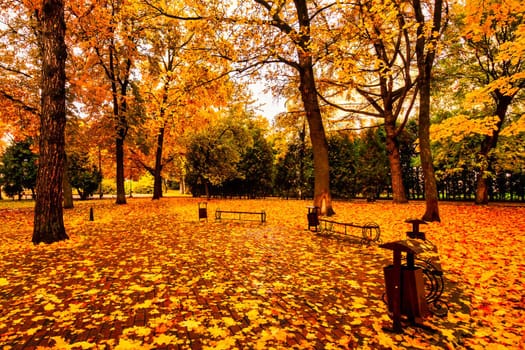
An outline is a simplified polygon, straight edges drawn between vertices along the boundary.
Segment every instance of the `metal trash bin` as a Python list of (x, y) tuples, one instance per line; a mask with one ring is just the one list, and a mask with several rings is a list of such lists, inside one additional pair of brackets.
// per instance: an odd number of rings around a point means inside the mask
[(308, 223), (308, 230), (312, 231), (311, 230), (312, 226), (316, 232), (317, 230), (318, 232), (318, 226), (320, 225), (319, 218), (320, 212), (320, 208), (316, 206), (309, 206), (308, 209), (307, 217)]
[[(401, 319), (405, 315), (410, 323), (416, 324), (416, 321), (428, 315), (429, 311), (425, 293), (425, 285), (423, 271), (421, 267), (415, 266), (414, 261), (416, 255), (422, 253), (427, 249), (425, 243), (414, 239), (407, 239), (383, 244), (378, 247), (393, 250), (393, 264), (384, 267), (384, 273), (386, 293), (388, 309), (392, 314), (393, 324), (393, 331), (397, 333), (402, 333)], [(402, 264), (402, 253), (406, 253), (406, 264)]]
[(199, 202), (198, 205), (198, 209), (199, 221), (202, 220), (206, 220), (207, 222), (207, 202)]

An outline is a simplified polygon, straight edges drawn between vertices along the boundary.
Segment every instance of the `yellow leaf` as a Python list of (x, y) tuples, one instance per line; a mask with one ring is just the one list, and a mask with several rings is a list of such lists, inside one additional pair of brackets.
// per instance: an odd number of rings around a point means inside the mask
[(133, 327), (124, 329), (123, 332), (123, 334), (128, 335), (126, 334), (132, 333), (142, 337), (148, 336), (151, 332), (151, 329), (147, 327), (141, 327), (135, 326)]
[(226, 326), (228, 327), (236, 325), (237, 323), (233, 318), (229, 317), (223, 317), (222, 319)]
[(255, 320), (259, 317), (259, 313), (258, 310), (254, 309), (253, 309), (248, 312), (247, 313), (246, 315), (250, 321), (254, 321)]
[(31, 336), (35, 334), (39, 329), (41, 329), (40, 327), (36, 327), (34, 328), (28, 329), (26, 332), (26, 334)]
[(177, 344), (181, 342), (176, 336), (172, 336), (164, 334), (163, 334), (156, 336), (153, 340), (153, 344), (158, 345), (162, 345)]
[(5, 278), (0, 278), (0, 286), (5, 286), (9, 284), (7, 279)]
[(288, 333), (284, 330), (273, 326), (269, 328), (269, 330), (273, 338), (281, 342), (286, 342)]
[(193, 319), (190, 319), (180, 322), (180, 325), (184, 326), (190, 331), (197, 329), (201, 325), (199, 321)]
[(224, 329), (217, 326), (212, 326), (214, 327), (210, 327), (207, 329), (210, 334), (215, 338), (219, 338), (226, 337), (229, 333), (228, 331)]
[(133, 306), (134, 309), (145, 308), (145, 309), (150, 308), (153, 303), (153, 301), (151, 300), (146, 300), (142, 303), (140, 303)]
[(55, 305), (51, 303), (49, 303), (45, 305), (44, 308), (45, 311), (50, 311), (55, 309)]
[(61, 337), (60, 336), (57, 336), (50, 338), (55, 341), (55, 344), (53, 345), (53, 349), (62, 350), (70, 349), (71, 348), (69, 344)]

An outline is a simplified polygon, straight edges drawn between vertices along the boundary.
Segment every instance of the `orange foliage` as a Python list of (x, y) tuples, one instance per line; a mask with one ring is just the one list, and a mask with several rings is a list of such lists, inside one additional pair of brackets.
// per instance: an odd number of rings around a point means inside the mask
[[(447, 318), (431, 317), (424, 322), (434, 331), (408, 327), (403, 334), (386, 333), (381, 327), (391, 325), (382, 296), (384, 287), (382, 267), (391, 263), (391, 252), (374, 246), (367, 247), (333, 236), (320, 236), (306, 230), (307, 202), (290, 200), (212, 200), (208, 202), (208, 222), (198, 222), (197, 199), (166, 198), (161, 201), (130, 199), (127, 206), (117, 206), (106, 200), (80, 202), (64, 216), (70, 240), (50, 245), (33, 246), (31, 242), (32, 208), (9, 209), (5, 206), (16, 202), (1, 202), (0, 323), (0, 344), (5, 349), (15, 346), (95, 349), (107, 347), (118, 349), (148, 349), (170, 344), (186, 349), (285, 348), (363, 349), (524, 348), (525, 268), (523, 261), (525, 221), (525, 207), (491, 206), (441, 203), (442, 222), (425, 225), (421, 229), (437, 245), (446, 279), (444, 300), (450, 306)], [(410, 227), (403, 220), (421, 213), (424, 202), (396, 206), (388, 202), (336, 202), (336, 221), (363, 223), (374, 221), (380, 224), (383, 242), (404, 238)], [(267, 212), (267, 223), (225, 221), (216, 223), (212, 217), (216, 208)], [(90, 207), (94, 208), (94, 221), (88, 221)]]

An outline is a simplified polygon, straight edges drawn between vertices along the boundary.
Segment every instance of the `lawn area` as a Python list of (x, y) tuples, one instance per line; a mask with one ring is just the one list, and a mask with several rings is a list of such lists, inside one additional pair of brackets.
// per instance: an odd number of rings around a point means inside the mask
[[(33, 212), (31, 206), (5, 201), (0, 204), (0, 349), (293, 349), (525, 349), (525, 207), (440, 203), (441, 222), (421, 226), (427, 237), (437, 245), (446, 279), (444, 301), (450, 306), (446, 317), (431, 316), (425, 319), (425, 328), (405, 327), (402, 335), (382, 330), (392, 325), (382, 298), (384, 290), (383, 267), (391, 263), (392, 253), (375, 245), (363, 246), (354, 241), (307, 231), (306, 208), (311, 202), (291, 200), (208, 200), (208, 221), (198, 221), (198, 200), (191, 198), (165, 198), (157, 202), (146, 198), (133, 198), (120, 207), (109, 200), (75, 202), (76, 208), (65, 211), (65, 220), (70, 240), (50, 245), (31, 245)], [(401, 206), (382, 201), (374, 202), (334, 202), (335, 220), (359, 223), (375, 222), (380, 225), (382, 242), (404, 239), (410, 227), (404, 219), (422, 216), (425, 203), (415, 202)], [(267, 223), (228, 221), (215, 222), (213, 215), (216, 208), (227, 210), (267, 211)], [(90, 207), (94, 213), (94, 221), (89, 221)]]

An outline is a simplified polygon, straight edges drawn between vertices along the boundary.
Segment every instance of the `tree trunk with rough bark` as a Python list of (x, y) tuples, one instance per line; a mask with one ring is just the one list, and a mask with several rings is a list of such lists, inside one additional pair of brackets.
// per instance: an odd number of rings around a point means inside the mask
[(116, 179), (117, 193), (116, 204), (126, 204), (125, 180), (124, 171), (124, 139), (120, 137), (116, 137)]
[(44, 243), (51, 243), (68, 239), (64, 225), (63, 216), (63, 202), (62, 184), (65, 159), (66, 94), (65, 85), (66, 81), (65, 66), (67, 54), (64, 38), (66, 29), (64, 18), (64, 4), (62, 0), (44, 0), (39, 19), (41, 34), (40, 40), (42, 56), (41, 108), (39, 146), (40, 152), (39, 164), (36, 188), (36, 200), (34, 212), (34, 226), (32, 240), (33, 244)]
[(301, 37), (298, 40), (297, 57), (298, 55), (298, 67), (300, 83), (299, 88), (306, 116), (308, 122), (313, 153), (314, 173), (314, 206), (319, 207), (322, 215), (330, 216), (335, 213), (332, 207), (332, 202), (330, 190), (329, 167), (328, 146), (318, 99), (313, 66), (312, 56), (309, 51), (310, 37), (310, 19), (307, 5), (305, 0), (294, 0), (299, 21)]
[[(432, 70), (436, 53), (437, 41), (441, 35), (442, 25), (443, 0), (435, 0), (433, 9), (428, 10), (421, 0), (412, 0), (412, 4), (414, 11), (415, 19), (418, 25), (417, 29), (416, 54), (418, 73), (419, 101), (418, 127), (419, 133), (419, 141), (421, 165), (423, 170), (425, 191), (426, 209), (422, 219), (426, 221), (440, 221), (438, 202), (438, 195), (430, 144), (430, 107)], [(426, 37), (425, 28), (430, 24), (433, 31), (433, 37)]]
[(326, 138), (316, 91), (311, 60), (310, 56), (302, 55), (303, 67), (300, 78), (300, 91), (306, 114), (310, 132), (310, 137), (313, 151), (314, 173), (315, 180), (314, 187), (314, 206), (319, 207), (322, 215), (333, 215), (334, 211), (332, 207), (329, 178), (328, 144)]
[[(113, 80), (112, 85), (114, 93), (114, 116), (117, 120), (116, 139), (116, 181), (117, 193), (116, 204), (126, 204), (125, 182), (124, 161), (124, 142), (127, 135), (128, 128), (127, 113), (127, 104), (126, 99), (127, 89), (129, 82), (129, 70), (131, 66), (131, 62), (129, 59), (126, 66), (127, 70), (126, 78), (120, 84), (120, 94), (116, 93), (117, 89), (117, 82)], [(116, 68), (111, 65), (113, 70)]]
[(395, 125), (387, 124), (387, 118), (385, 118), (386, 142), (386, 148), (390, 166), (391, 176), (391, 180), (393, 200), (394, 203), (407, 203), (408, 201), (403, 181), (401, 160), (399, 146), (397, 140)]
[(481, 205), (489, 203), (487, 178), (485, 173), (491, 170), (491, 165), (490, 152), (496, 147), (498, 140), (500, 131), (508, 109), (514, 97), (505, 95), (498, 91), (494, 91), (494, 95), (496, 102), (496, 116), (498, 117), (498, 121), (492, 135), (487, 135), (483, 141), (479, 154), (480, 169), (479, 170), (480, 173), (477, 179), (475, 197), (475, 204)]
[(438, 194), (432, 157), (430, 145), (430, 79), (425, 79), (421, 82), (420, 89), (419, 133), (419, 135), (421, 164), (424, 177), (424, 189), (425, 193), (426, 209), (422, 219), (426, 221), (440, 221), (438, 202)]
[(165, 130), (165, 126), (163, 126), (159, 129), (159, 133), (157, 139), (157, 145), (155, 162), (154, 175), (154, 182), (153, 195), (152, 199), (156, 200), (161, 198), (163, 193), (162, 188), (162, 178), (161, 174), (163, 165), (162, 164), (162, 155), (164, 138)]

